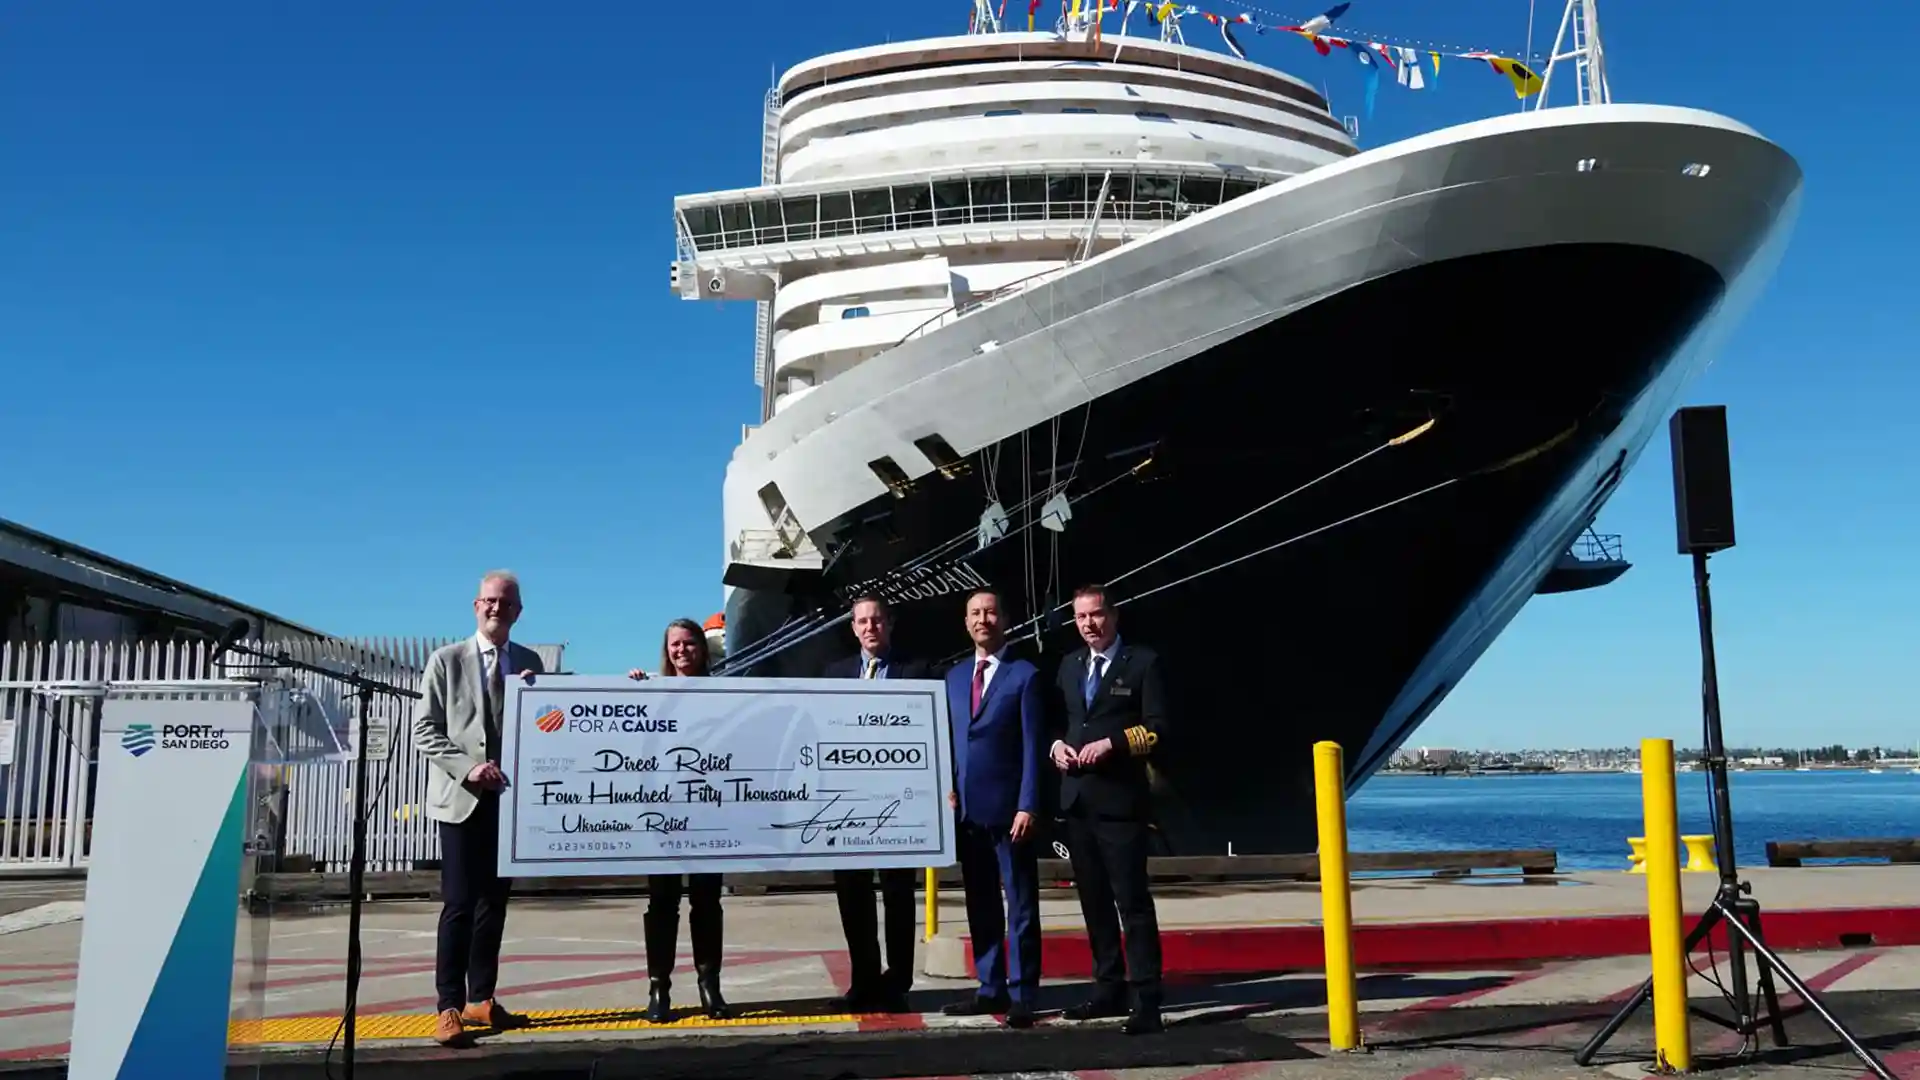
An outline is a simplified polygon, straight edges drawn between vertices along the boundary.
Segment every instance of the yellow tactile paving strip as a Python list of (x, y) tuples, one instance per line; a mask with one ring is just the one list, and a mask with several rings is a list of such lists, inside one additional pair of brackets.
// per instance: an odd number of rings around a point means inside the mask
[[(519, 1035), (557, 1032), (714, 1029), (810, 1023), (857, 1022), (862, 1017), (852, 1014), (796, 1014), (773, 1011), (750, 1011), (730, 1019), (715, 1020), (694, 1013), (665, 1025), (648, 1022), (639, 1008), (595, 1010), (537, 1010), (524, 1014), (527, 1023), (509, 1030)], [(229, 1045), (300, 1043), (327, 1043), (335, 1038), (342, 1024), (339, 1016), (298, 1016), (229, 1022)], [(425, 1039), (433, 1037), (437, 1020), (435, 1014), (381, 1014), (358, 1016), (356, 1024), (356, 1039)]]

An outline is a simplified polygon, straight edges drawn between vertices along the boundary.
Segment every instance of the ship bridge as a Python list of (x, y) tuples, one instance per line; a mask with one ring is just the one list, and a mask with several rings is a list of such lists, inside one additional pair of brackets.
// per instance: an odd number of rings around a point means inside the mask
[(755, 186), (676, 197), (672, 288), (685, 299), (750, 300), (757, 303), (754, 376), (763, 393), (762, 421), (833, 379), (918, 334), (931, 332), (989, 301), (1037, 285), (1075, 264), (1285, 179), (1358, 153), (1352, 137), (1310, 83), (1258, 65), (1175, 42), (1124, 36), (1106, 37), (994, 31), (848, 50), (807, 60), (786, 72), (764, 101), (761, 178)]

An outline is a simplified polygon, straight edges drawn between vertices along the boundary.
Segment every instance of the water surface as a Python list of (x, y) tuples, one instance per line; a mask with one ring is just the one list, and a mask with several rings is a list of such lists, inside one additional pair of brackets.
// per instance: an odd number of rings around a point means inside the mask
[[(1626, 837), (1644, 833), (1640, 775), (1621, 773), (1430, 777), (1425, 775), (1375, 775), (1348, 803), (1350, 846), (1353, 851), (1430, 850), (1473, 848), (1553, 848), (1563, 869), (1622, 869), (1628, 866)], [(1730, 774), (1736, 851), (1742, 866), (1764, 866), (1766, 841), (1920, 836), (1920, 776), (1897, 766), (1877, 775), (1859, 771), (1808, 772), (1782, 771), (1743, 772)], [(1711, 833), (1705, 772), (1677, 775), (1678, 808), (1682, 833)]]

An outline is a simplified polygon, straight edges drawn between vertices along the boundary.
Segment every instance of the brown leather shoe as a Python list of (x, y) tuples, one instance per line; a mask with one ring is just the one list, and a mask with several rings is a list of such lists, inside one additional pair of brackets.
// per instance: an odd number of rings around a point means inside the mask
[(464, 1024), (483, 1026), (497, 1032), (506, 1030), (517, 1025), (520, 1019), (495, 1001), (491, 999), (469, 1004), (459, 1017)]
[(435, 1040), (443, 1046), (448, 1046), (462, 1039), (464, 1034), (461, 1011), (450, 1008), (440, 1011), (436, 1019)]

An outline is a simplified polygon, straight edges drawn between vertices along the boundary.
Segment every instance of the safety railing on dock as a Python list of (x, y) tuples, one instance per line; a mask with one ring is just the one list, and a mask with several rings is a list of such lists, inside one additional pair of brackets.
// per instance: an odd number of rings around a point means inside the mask
[[(79, 692), (84, 685), (118, 681), (208, 678), (220, 674), (207, 644), (195, 642), (96, 642), (0, 643), (0, 873), (80, 871), (88, 865), (99, 720), (98, 696)], [(375, 871), (403, 871), (439, 860), (438, 835), (418, 810), (426, 798), (426, 764), (410, 746), (411, 703), (375, 700), (371, 721), (380, 738), (369, 761), (370, 785), (376, 797), (370, 810), (369, 865)], [(279, 850), (293, 854), (295, 863), (344, 867), (350, 846), (352, 761), (302, 764), (289, 786)], [(453, 639), (380, 638), (348, 640), (291, 640), (270, 645), (293, 659), (340, 669), (357, 668), (372, 679), (414, 686), (430, 652)], [(311, 721), (296, 725), (294, 752), (326, 749), (329, 741), (352, 750), (351, 706), (341, 698), (342, 687), (324, 676), (281, 672), (307, 691)], [(560, 667), (561, 646), (535, 646), (550, 671)]]

